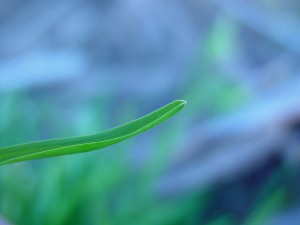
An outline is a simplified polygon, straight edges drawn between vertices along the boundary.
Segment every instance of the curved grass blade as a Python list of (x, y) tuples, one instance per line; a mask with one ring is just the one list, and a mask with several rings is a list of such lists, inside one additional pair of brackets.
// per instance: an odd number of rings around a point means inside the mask
[(115, 128), (96, 134), (88, 136), (70, 138), (49, 140), (42, 141), (23, 144), (8, 147), (0, 148), (0, 165), (17, 162), (45, 158), (70, 154), (86, 152), (106, 147), (117, 143), (137, 135), (158, 125), (171, 117), (181, 110), (186, 105), (186, 101), (182, 100), (177, 100), (147, 115)]

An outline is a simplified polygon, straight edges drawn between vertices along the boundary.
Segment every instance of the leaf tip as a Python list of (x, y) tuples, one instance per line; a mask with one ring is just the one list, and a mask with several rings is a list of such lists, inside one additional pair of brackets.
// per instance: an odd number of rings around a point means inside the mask
[(177, 102), (181, 105), (185, 106), (187, 103), (187, 101), (185, 100), (176, 100), (176, 102)]

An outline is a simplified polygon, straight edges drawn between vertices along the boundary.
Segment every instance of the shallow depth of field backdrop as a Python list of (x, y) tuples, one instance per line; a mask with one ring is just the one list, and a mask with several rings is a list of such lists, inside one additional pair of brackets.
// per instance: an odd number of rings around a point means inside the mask
[(178, 1), (156, 0), (43, 0), (0, 0), (0, 147), (36, 140), (93, 134), (139, 117), (175, 99), (184, 99), (188, 101), (187, 107), (175, 117), (158, 127), (135, 138), (103, 150), (88, 153), (0, 166), (0, 225), (7, 225), (95, 225), (265, 225), (297, 225), (300, 220), (300, 15), (300, 3), (296, 0), (255, 0), (251, 1), (233, 0), (184, 0)]

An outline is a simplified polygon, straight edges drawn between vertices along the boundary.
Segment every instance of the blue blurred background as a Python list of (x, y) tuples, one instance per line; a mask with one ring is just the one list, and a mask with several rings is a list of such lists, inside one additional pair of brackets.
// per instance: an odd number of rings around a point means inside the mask
[(0, 0), (0, 147), (26, 142), (46, 139), (93, 134), (139, 117), (175, 99), (184, 99), (188, 101), (187, 107), (174, 118), (151, 131), (125, 142), (100, 151), (2, 166), (0, 170), (0, 225), (63, 225), (67, 224), (136, 225), (261, 225), (298, 225), (300, 220), (300, 66), (300, 2), (295, 0), (212, 0), (208, 1), (190, 0), (175, 1), (159, 0), (62, 0)]

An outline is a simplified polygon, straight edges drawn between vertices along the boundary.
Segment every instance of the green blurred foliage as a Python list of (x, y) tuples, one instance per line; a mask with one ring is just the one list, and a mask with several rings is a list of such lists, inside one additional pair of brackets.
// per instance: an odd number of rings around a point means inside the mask
[[(227, 17), (221, 16), (214, 23), (203, 44), (199, 48), (186, 74), (189, 79), (176, 94), (189, 102), (184, 112), (178, 118), (154, 131), (148, 133), (150, 141), (138, 150), (150, 149), (151, 155), (140, 155), (148, 159), (138, 163), (130, 158), (132, 149), (144, 140), (140, 137), (102, 151), (3, 166), (0, 169), (0, 213), (14, 224), (31, 225), (99, 224), (104, 225), (158, 225), (198, 225), (200, 220), (202, 225), (237, 225), (231, 215), (220, 214), (214, 219), (203, 219), (211, 198), (208, 190), (199, 190), (171, 199), (162, 199), (154, 192), (157, 179), (165, 168), (174, 152), (191, 123), (200, 118), (210, 118), (230, 111), (247, 102), (248, 96), (238, 85), (228, 80), (218, 65), (231, 58), (239, 48), (239, 40), (237, 35), (238, 25)], [(96, 132), (127, 121), (140, 115), (138, 103), (133, 102), (117, 104), (118, 110), (114, 110), (117, 95), (113, 93), (89, 101), (68, 106), (68, 111), (46, 97), (33, 98), (31, 92), (21, 92), (0, 95), (0, 146), (4, 146), (47, 138), (83, 135)], [(245, 221), (246, 225), (260, 224), (270, 216), (284, 207), (288, 200), (288, 190), (271, 180), (265, 182), (265, 189), (258, 193), (258, 199)]]

